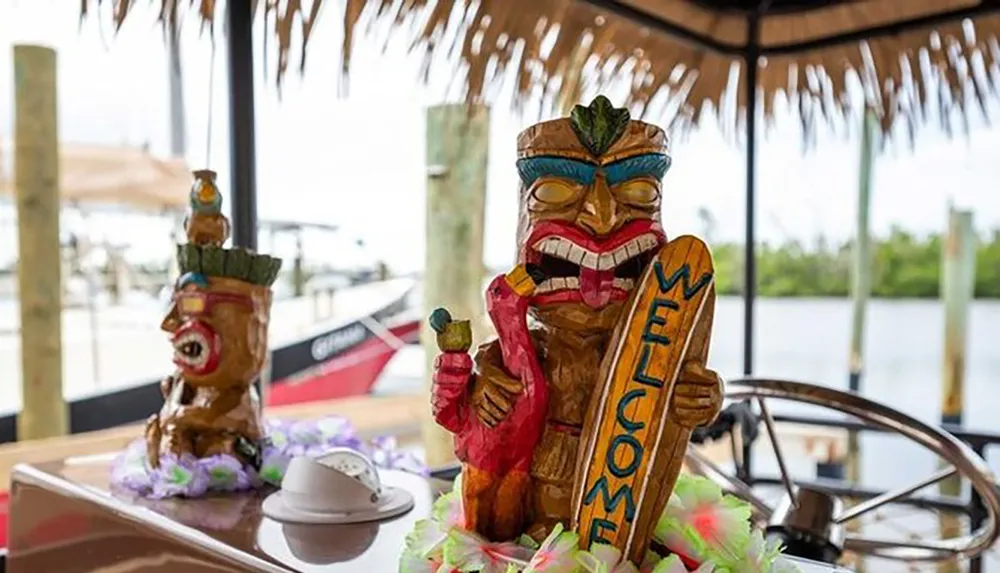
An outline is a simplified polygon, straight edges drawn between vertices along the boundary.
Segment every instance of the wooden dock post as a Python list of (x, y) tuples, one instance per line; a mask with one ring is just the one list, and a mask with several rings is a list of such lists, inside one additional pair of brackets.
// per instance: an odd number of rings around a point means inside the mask
[[(860, 393), (863, 368), (865, 317), (871, 286), (871, 274), (872, 266), (869, 216), (871, 199), (872, 169), (875, 158), (875, 145), (878, 128), (878, 118), (872, 110), (865, 110), (862, 120), (856, 233), (853, 251), (852, 280), (852, 318), (849, 354), (849, 390), (853, 393)], [(847, 450), (843, 462), (843, 476), (852, 485), (859, 485), (861, 480), (860, 463), (861, 452), (858, 432), (850, 431), (847, 437)], [(847, 524), (850, 531), (857, 532), (859, 525), (857, 521)], [(859, 573), (864, 572), (864, 562), (854, 564)], [(849, 504), (854, 500), (846, 500)]]
[(14, 171), (18, 223), (19, 261), (18, 268), (21, 334), (22, 409), (17, 419), (19, 441), (66, 435), (68, 427), (68, 414), (63, 395), (61, 322), (62, 314), (62, 271), (59, 231), (60, 201), (57, 114), (56, 51), (42, 46), (18, 45), (13, 48), (15, 84)]
[(942, 258), (941, 293), (945, 314), (944, 358), (943, 381), (942, 423), (959, 425), (963, 423), (966, 337), (969, 308), (974, 294), (976, 243), (972, 212), (952, 209), (949, 214), (949, 225)]
[[(944, 307), (944, 326), (943, 385), (941, 423), (959, 425), (963, 424), (966, 340), (969, 309), (974, 296), (976, 243), (972, 212), (951, 208), (949, 214), (948, 229), (943, 248), (941, 274), (941, 296)], [(939, 528), (942, 538), (951, 538), (962, 534), (962, 524), (958, 516), (940, 513)], [(960, 496), (962, 486), (961, 479), (956, 476), (941, 483), (939, 490), (942, 495)], [(941, 563), (938, 570), (942, 572), (957, 573), (962, 569), (956, 561)]]
[[(482, 341), (485, 312), (483, 298), (483, 230), (484, 226), (489, 126), (489, 109), (483, 106), (468, 107), (464, 104), (448, 104), (429, 107), (426, 120), (427, 155), (426, 262), (423, 292), (423, 314), (426, 318), (436, 307), (446, 307), (455, 318), (471, 319), (475, 343)], [(448, 463), (454, 459), (452, 438), (449, 433), (438, 427), (428, 413), (422, 429), (427, 463), (432, 467)], [(425, 384), (429, 391), (433, 361), (436, 355), (435, 334), (424, 319), (421, 335), (427, 358)]]
[(872, 111), (867, 111), (862, 122), (861, 153), (860, 161), (856, 234), (853, 253), (852, 286), (852, 321), (849, 357), (849, 388), (852, 393), (860, 392), (863, 367), (865, 312), (870, 293), (872, 264), (869, 216), (871, 199), (872, 169), (874, 161), (874, 142), (879, 121)]

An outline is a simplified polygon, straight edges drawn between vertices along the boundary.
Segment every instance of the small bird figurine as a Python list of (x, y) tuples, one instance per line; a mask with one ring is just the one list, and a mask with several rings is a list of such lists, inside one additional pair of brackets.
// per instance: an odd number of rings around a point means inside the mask
[(191, 210), (184, 222), (184, 226), (189, 242), (196, 245), (221, 247), (230, 236), (230, 224), (228, 220), (222, 213), (222, 197), (215, 183), (216, 173), (210, 170), (199, 170), (193, 172), (195, 179), (191, 189), (189, 201)]
[(447, 310), (443, 308), (436, 308), (430, 316), (429, 323), (436, 334), (437, 344), (442, 352), (468, 352), (472, 343), (472, 337), (470, 321), (466, 320), (455, 321)]

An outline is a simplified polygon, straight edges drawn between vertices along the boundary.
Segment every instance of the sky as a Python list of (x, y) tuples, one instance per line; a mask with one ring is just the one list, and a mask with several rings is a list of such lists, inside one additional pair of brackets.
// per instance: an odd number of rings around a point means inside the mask
[[(436, 76), (428, 88), (416, 82), (420, 60), (407, 54), (403, 40), (392, 41), (384, 54), (380, 42), (360, 38), (355, 49), (353, 74), (345, 98), (338, 72), (340, 41), (339, 11), (332, 2), (324, 11), (312, 41), (305, 77), (291, 70), (279, 95), (274, 83), (273, 40), (266, 55), (261, 27), (256, 30), (257, 175), (260, 218), (341, 225), (340, 235), (316, 234), (305, 238), (310, 259), (352, 266), (377, 257), (401, 272), (421, 269), (424, 259), (425, 107), (445, 101), (444, 76)], [(127, 24), (116, 35), (106, 8), (81, 23), (77, 11), (79, 3), (66, 0), (0, 0), (0, 141), (11, 139), (13, 108), (12, 46), (21, 42), (48, 45), (58, 50), (59, 129), (63, 142), (139, 145), (148, 144), (155, 153), (169, 153), (169, 117), (166, 51), (153, 2), (137, 2)], [(975, 224), (982, 231), (1000, 226), (1000, 131), (977, 120), (969, 135), (950, 139), (932, 126), (920, 132), (914, 151), (904, 144), (891, 144), (875, 165), (871, 216), (873, 233), (884, 234), (894, 224), (922, 233), (944, 230), (948, 203), (975, 210)], [(804, 154), (796, 118), (787, 115), (758, 145), (758, 237), (771, 243), (791, 238), (808, 241), (821, 234), (836, 240), (849, 237), (854, 231), (860, 153), (857, 139), (821, 131), (814, 149)], [(700, 130), (673, 142), (674, 163), (664, 182), (664, 222), (669, 235), (703, 231), (697, 210), (707, 208), (716, 219), (716, 240), (742, 240), (744, 229), (744, 149), (726, 139), (709, 121)], [(228, 117), (224, 44), (220, 37), (216, 52), (191, 13), (184, 24), (182, 37), (188, 160), (192, 168), (210, 167), (219, 172), (224, 194), (228, 191)], [(485, 259), (493, 267), (512, 261), (516, 214), (515, 138), (519, 130), (539, 119), (537, 115), (517, 117), (501, 101), (491, 111)], [(114, 241), (132, 243), (131, 258), (168, 257), (167, 223), (146, 218), (104, 219), (95, 214), (89, 224)], [(0, 217), (0, 260), (13, 256), (14, 234), (9, 214)], [(272, 246), (263, 238), (261, 246), (289, 255), (291, 237)]]

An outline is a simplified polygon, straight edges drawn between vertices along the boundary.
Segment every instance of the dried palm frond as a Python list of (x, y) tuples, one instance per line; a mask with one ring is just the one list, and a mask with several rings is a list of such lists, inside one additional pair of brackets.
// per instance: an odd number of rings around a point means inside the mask
[[(746, 70), (738, 51), (749, 35), (745, 14), (734, 10), (718, 11), (687, 0), (620, 0), (616, 1), (720, 44), (725, 50), (708, 50), (661, 31), (648, 28), (579, 0), (346, 0), (341, 73), (348, 74), (356, 33), (371, 33), (381, 21), (399, 33), (410, 34), (411, 49), (422, 54), (426, 69), (436, 62), (462, 66), (466, 97), (470, 102), (483, 101), (506, 76), (516, 80), (515, 107), (542, 92), (561, 108), (579, 100), (584, 93), (603, 90), (623, 80), (629, 81), (628, 107), (645, 116), (670, 114), (674, 126), (683, 130), (700, 122), (711, 108), (731, 133), (744, 119)], [(850, 110), (848, 80), (855, 75), (864, 91), (865, 105), (877, 112), (886, 133), (898, 125), (911, 136), (931, 109), (949, 132), (955, 120), (964, 124), (970, 111), (980, 108), (985, 116), (989, 98), (996, 98), (1000, 72), (1000, 12), (979, 16), (974, 23), (959, 21), (877, 37), (870, 40), (792, 51), (779, 48), (876, 26), (920, 18), (977, 5), (981, 0), (863, 0), (837, 3), (823, 2), (818, 7), (764, 15), (760, 27), (760, 42), (765, 55), (759, 62), (758, 84), (765, 119), (773, 116), (777, 94), (783, 93), (798, 110), (806, 134), (814, 132), (820, 120), (835, 122)], [(294, 25), (301, 26), (302, 62), (323, 1), (313, 0), (307, 9), (303, 0), (264, 0), (266, 16), (274, 14), (273, 32), (278, 43), (279, 76), (286, 73)], [(115, 22), (120, 27), (135, 0), (105, 0), (112, 3)], [(212, 0), (188, 0), (209, 23), (218, 4)], [(436, 57), (446, 39), (453, 39), (459, 60)], [(185, 0), (154, 0), (162, 3), (161, 17)], [(365, 13), (370, 17), (369, 26), (360, 25)], [(82, 0), (84, 14), (90, 0)]]
[[(324, 0), (315, 0), (307, 11), (301, 0), (263, 0), (265, 21), (269, 23), (278, 45), (278, 66), (277, 75), (279, 82), (287, 70), (292, 41), (292, 32), (297, 20), (301, 27), (302, 56), (300, 62), (300, 71), (304, 70), (306, 49), (315, 23), (317, 19)], [(195, 8), (201, 20), (203, 28), (211, 32), (215, 30), (216, 10), (222, 4), (216, 0), (150, 0), (150, 2), (159, 2), (160, 8), (158, 19), (165, 27), (176, 21), (177, 12), (185, 3), (190, 8)], [(81, 18), (87, 18), (92, 4), (98, 7), (106, 3), (111, 5), (111, 11), (116, 31), (123, 25), (137, 1), (133, 0), (81, 0), (80, 8)], [(251, 2), (255, 15), (262, 0), (233, 0)]]

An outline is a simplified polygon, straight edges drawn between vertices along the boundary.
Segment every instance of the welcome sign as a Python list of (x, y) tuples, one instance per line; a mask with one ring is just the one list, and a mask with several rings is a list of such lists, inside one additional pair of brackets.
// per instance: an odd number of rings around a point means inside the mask
[(573, 525), (580, 535), (583, 548), (599, 542), (614, 545), (635, 563), (641, 563), (657, 520), (670, 497), (690, 436), (690, 430), (668, 420), (668, 409), (672, 391), (682, 364), (688, 359), (705, 360), (714, 304), (714, 270), (710, 252), (700, 239), (683, 235), (666, 244), (649, 266), (624, 312), (602, 366), (601, 376), (584, 429), (573, 500)]

